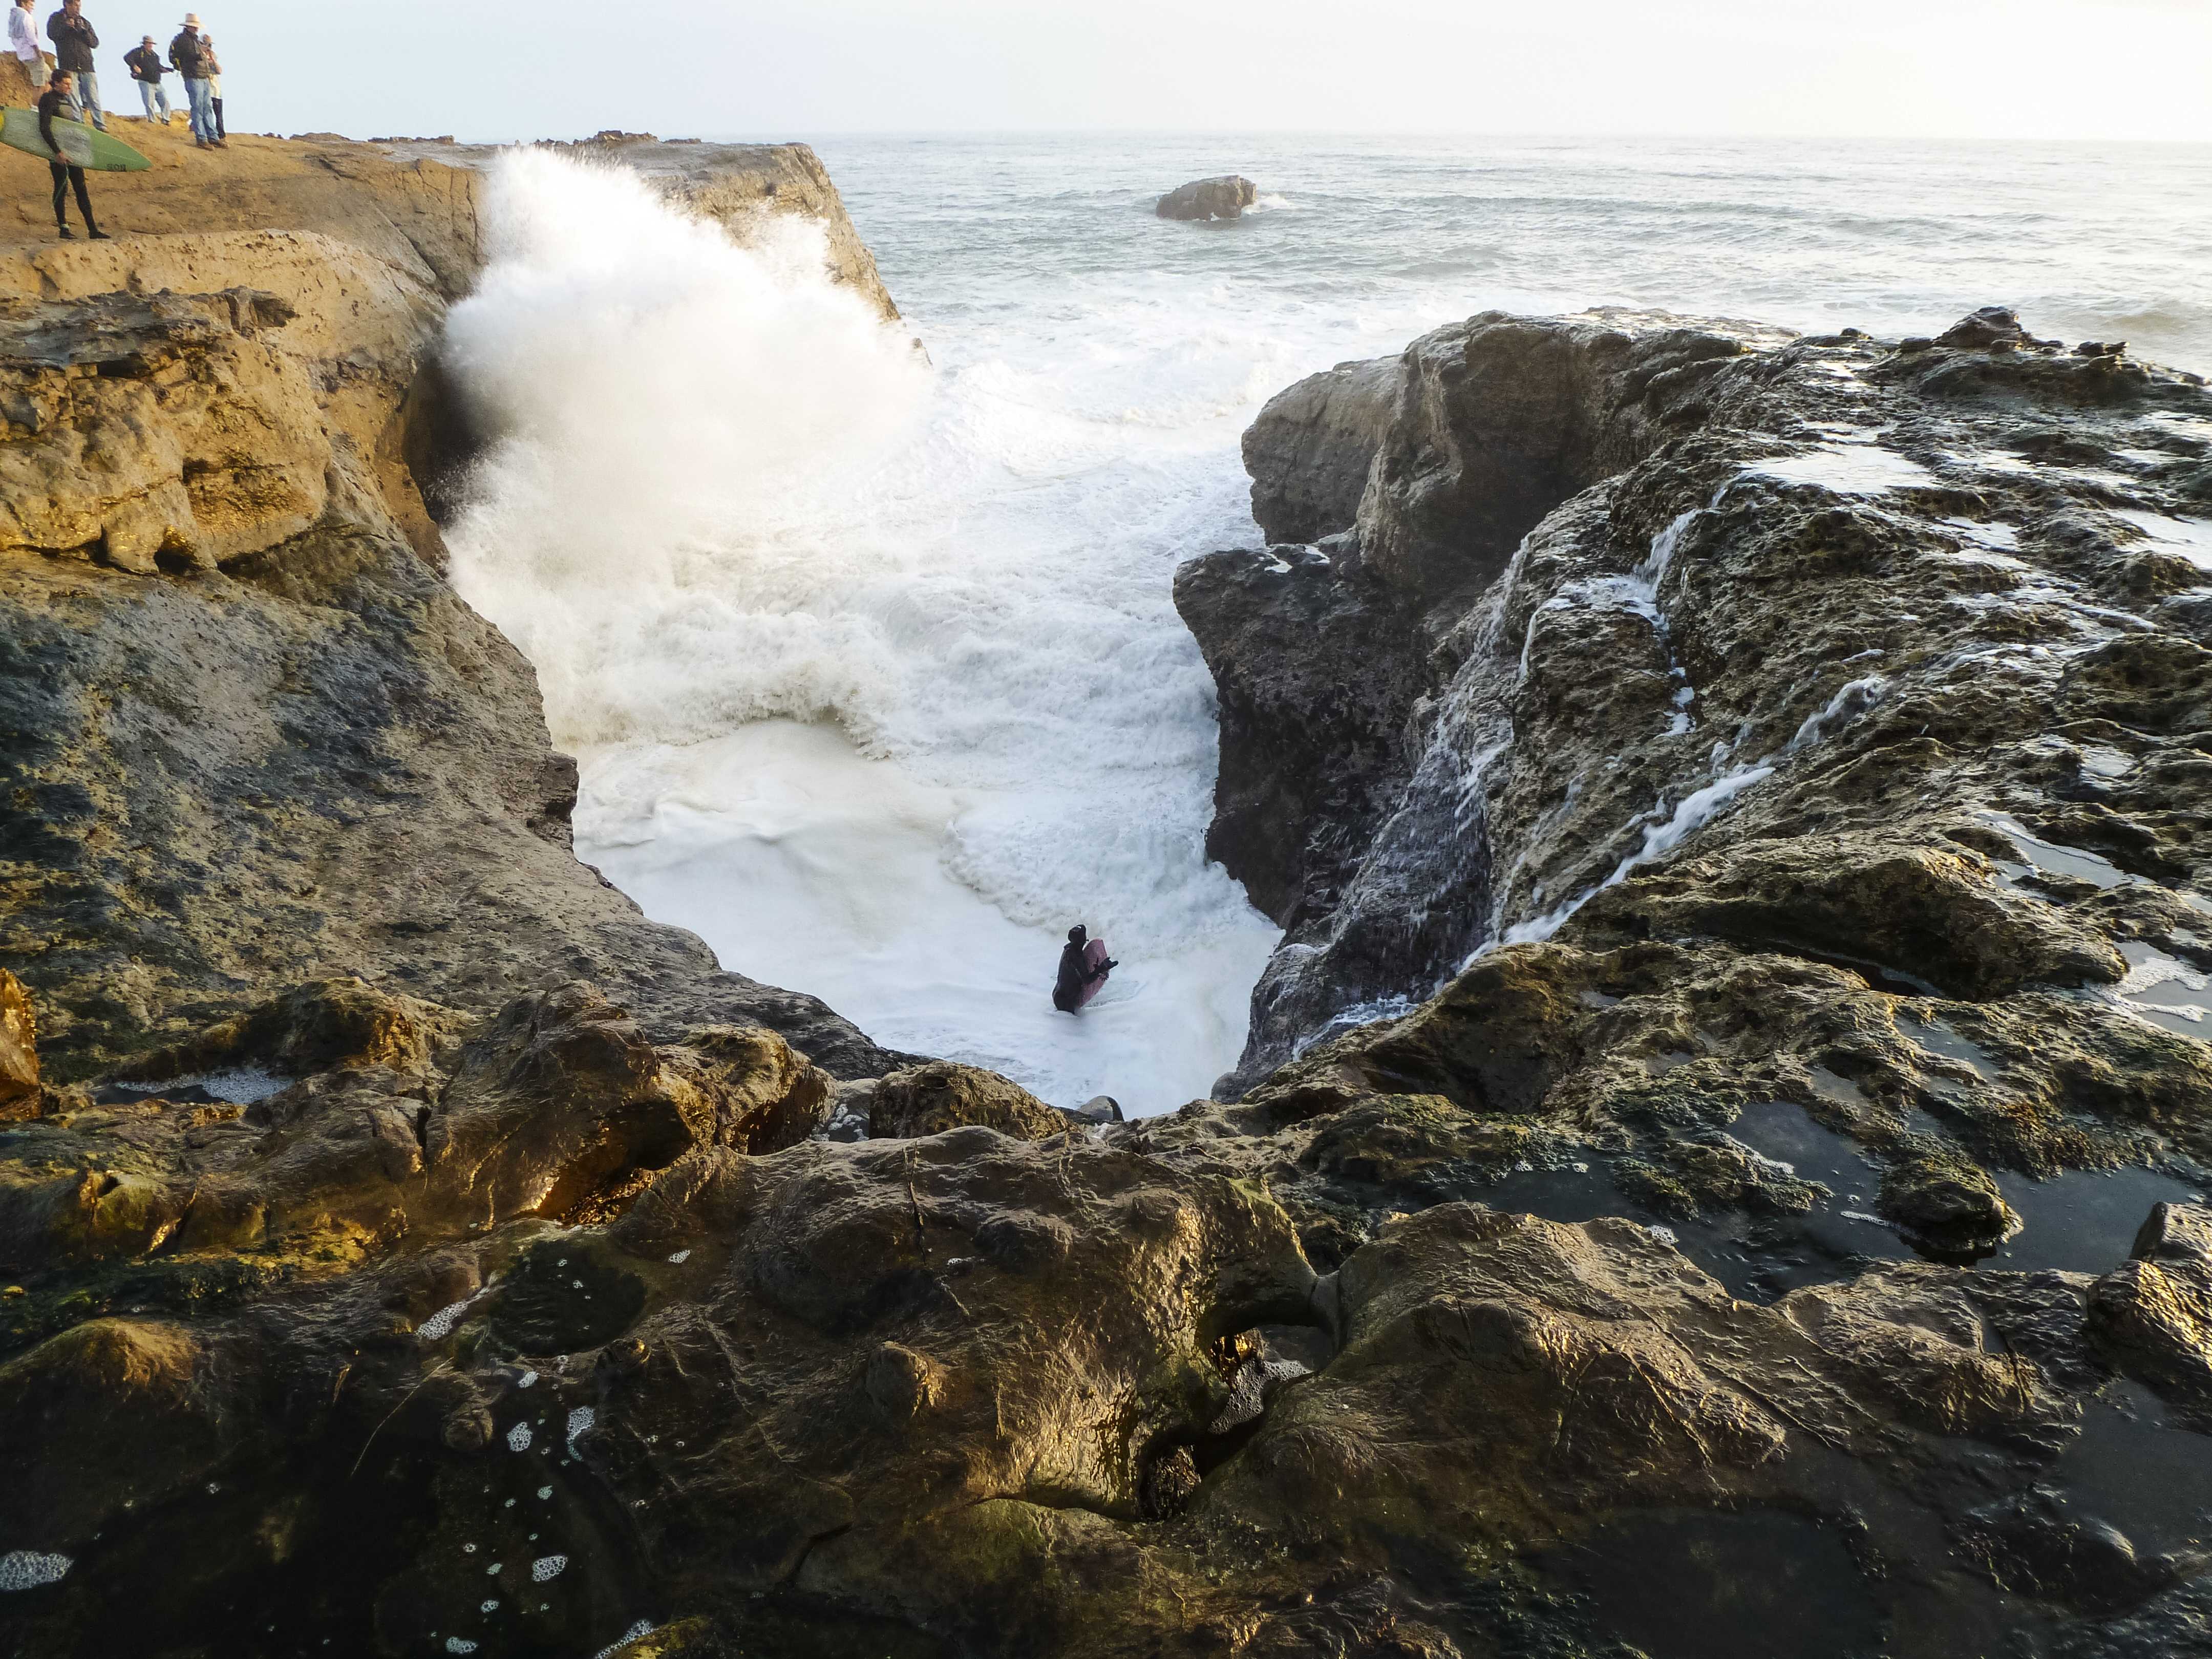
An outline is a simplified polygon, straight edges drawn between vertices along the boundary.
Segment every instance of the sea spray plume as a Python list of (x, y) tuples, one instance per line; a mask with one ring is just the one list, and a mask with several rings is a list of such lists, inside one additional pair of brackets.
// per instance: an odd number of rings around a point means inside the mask
[(444, 350), (475, 422), (491, 441), (469, 481), (466, 507), (453, 534), (457, 584), (501, 624), (538, 667), (556, 737), (571, 745), (638, 738), (688, 741), (766, 714), (840, 718), (864, 738), (881, 715), (885, 656), (848, 617), (819, 618), (805, 604), (816, 586), (807, 526), (878, 463), (919, 408), (929, 373), (908, 341), (826, 274), (820, 228), (793, 216), (765, 216), (750, 246), (738, 247), (718, 226), (678, 211), (636, 173), (532, 149), (503, 157), (489, 191), (489, 264), (476, 292), (450, 313)]

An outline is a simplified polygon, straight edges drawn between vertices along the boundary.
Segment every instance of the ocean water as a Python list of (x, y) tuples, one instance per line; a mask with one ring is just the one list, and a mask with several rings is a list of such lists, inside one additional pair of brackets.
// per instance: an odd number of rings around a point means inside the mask
[[(907, 320), (892, 331), (818, 276), (818, 246), (803, 226), (747, 252), (664, 208), (628, 177), (534, 151), (503, 161), (493, 196), (491, 268), (449, 322), (448, 350), (477, 412), (501, 434), (452, 533), (458, 584), (538, 665), (556, 738), (584, 763), (578, 849), (658, 918), (696, 929), (739, 972), (820, 994), (884, 1043), (992, 1065), (1065, 1104), (1104, 1091), (1145, 1112), (1202, 1095), (1242, 1048), (1247, 995), (1277, 935), (1202, 851), (1215, 763), (1211, 681), (1169, 598), (1174, 566), (1196, 551), (1254, 542), (1237, 440), (1264, 399), (1297, 377), (1489, 307), (1553, 312), (1613, 303), (1830, 330), (1931, 332), (1980, 304), (2012, 303), (2039, 333), (2130, 341), (2139, 356), (2212, 370), (2212, 147), (1099, 137), (816, 139)], [(1151, 214), (1156, 195), (1188, 178), (1234, 169), (1259, 182), (1261, 208), (1235, 225), (1170, 225)], [(1107, 939), (1123, 966), (1082, 1018), (1055, 1015), (1047, 996), (1062, 934), (1076, 921)]]

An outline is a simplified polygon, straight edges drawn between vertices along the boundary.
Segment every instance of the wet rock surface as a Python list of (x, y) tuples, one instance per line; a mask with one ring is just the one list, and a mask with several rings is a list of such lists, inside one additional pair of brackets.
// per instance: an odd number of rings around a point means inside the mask
[(1252, 514), (1269, 544), (1312, 544), (1353, 527), (1373, 460), (1388, 432), (1406, 372), (1401, 358), (1346, 362), (1299, 381), (1273, 398), (1247, 430), (1241, 444), (1245, 467), (1252, 478)]
[[(2212, 401), (2194, 378), (2034, 341), (2007, 314), (1909, 349), (1853, 335), (1778, 343), (1753, 330), (1619, 317), (1548, 321), (1484, 314), (1409, 347), (1351, 536), (1327, 541), (1328, 563), (1275, 551), (1306, 583), (1248, 584), (1234, 603), (1184, 608), (1210, 659), (1225, 661), (1221, 854), (1274, 880), (1282, 844), (1350, 846), (1335, 903), (1304, 913), (1255, 994), (1254, 1033), (1235, 1086), (1248, 1087), (1332, 1024), (1424, 1000), (1478, 951), (1528, 939), (1706, 939), (1841, 963), (1884, 984), (1984, 1002), (2039, 987), (2189, 1030), (2203, 903), (2190, 886), (2200, 690), (2201, 512)], [(1338, 643), (1401, 629), (1398, 775), (1373, 763), (1371, 727), (1342, 732)], [(1267, 757), (1282, 817), (1255, 857), (1238, 835), (1248, 754)], [(1328, 782), (1361, 777), (1361, 798), (1338, 810)], [(1257, 674), (1248, 640), (1283, 646)], [(1191, 581), (1235, 562), (1220, 554), (1192, 566)]]

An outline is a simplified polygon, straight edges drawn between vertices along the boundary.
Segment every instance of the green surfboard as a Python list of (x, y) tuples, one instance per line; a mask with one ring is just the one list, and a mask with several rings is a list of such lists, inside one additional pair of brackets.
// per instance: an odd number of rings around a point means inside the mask
[(57, 118), (52, 125), (61, 155), (58, 157), (40, 137), (36, 111), (10, 106), (0, 118), (0, 143), (49, 161), (59, 159), (90, 171), (142, 171), (151, 167), (148, 158), (125, 143), (76, 121)]

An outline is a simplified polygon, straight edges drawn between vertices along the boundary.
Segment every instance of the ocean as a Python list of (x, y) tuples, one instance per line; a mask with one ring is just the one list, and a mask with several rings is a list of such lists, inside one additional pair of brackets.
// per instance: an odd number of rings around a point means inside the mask
[[(2012, 304), (2040, 335), (2127, 341), (2138, 356), (2212, 372), (2212, 146), (1105, 136), (813, 139), (906, 319), (892, 331), (825, 279), (805, 226), (749, 251), (671, 211), (633, 179), (541, 151), (508, 157), (495, 186), (492, 266), (448, 323), (448, 352), (469, 397), (500, 434), (450, 534), (458, 586), (538, 666), (555, 738), (583, 763), (577, 848), (657, 919), (695, 929), (739, 973), (819, 995), (884, 1044), (993, 1066), (1064, 1105), (1103, 1092), (1144, 1113), (1202, 1096), (1242, 1048), (1248, 994), (1278, 934), (1203, 851), (1216, 757), (1211, 682), (1170, 600), (1174, 567), (1193, 553), (1255, 542), (1237, 442), (1258, 407), (1291, 380), (1339, 361), (1395, 351), (1423, 330), (1490, 307), (1550, 313), (1618, 304), (1829, 331), (1930, 333), (1982, 304)], [(1083, 921), (1123, 964), (1080, 1018), (1055, 1014), (1048, 996), (1062, 935)], [(1234, 170), (1258, 183), (1261, 207), (1234, 224), (1163, 222), (1152, 203), (1188, 179)]]

